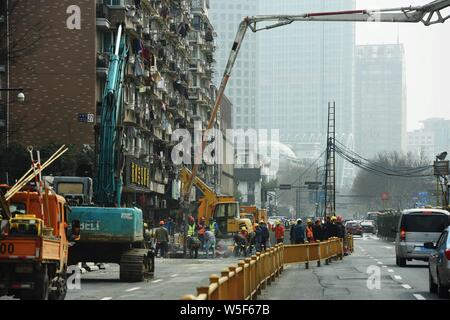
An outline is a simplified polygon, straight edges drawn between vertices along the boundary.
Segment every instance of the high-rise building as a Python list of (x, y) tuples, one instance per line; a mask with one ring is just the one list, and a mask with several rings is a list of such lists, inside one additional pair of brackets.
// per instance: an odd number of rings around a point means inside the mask
[(437, 155), (445, 151), (449, 153), (450, 147), (450, 120), (441, 118), (431, 118), (421, 121), (423, 127), (412, 132), (408, 132), (407, 141), (408, 152), (411, 152), (417, 156), (421, 156), (431, 161), (434, 160)]
[[(30, 45), (10, 61), (9, 78), (9, 87), (25, 88), (26, 104), (11, 103), (8, 107), (10, 120), (8, 124), (10, 140), (25, 145), (39, 146), (51, 142), (81, 145), (98, 145), (98, 129), (101, 124), (102, 102), (111, 52), (117, 33), (117, 25), (123, 25), (128, 52), (123, 83), (123, 104), (120, 125), (123, 130), (123, 145), (121, 157), (124, 163), (124, 191), (123, 200), (128, 205), (137, 205), (143, 209), (146, 218), (156, 221), (178, 207), (179, 192), (177, 170), (171, 159), (172, 146), (171, 137), (174, 130), (180, 128), (193, 128), (194, 120), (201, 121), (206, 126), (215, 96), (215, 89), (212, 83), (212, 66), (214, 50), (213, 28), (208, 18), (208, 0), (189, 1), (149, 0), (82, 0), (74, 2), (67, 0), (56, 1), (52, 0), (31, 1), (17, 0), (9, 22), (11, 33), (10, 44), (25, 39)], [(33, 30), (37, 26), (42, 26), (40, 33)]]
[[(256, 85), (257, 73), (256, 36), (249, 31), (242, 46), (229, 83), (226, 92), (233, 105), (233, 127), (238, 129), (257, 128), (256, 113)], [(257, 15), (257, 6), (259, 1), (255, 0), (229, 0), (225, 1), (219, 0), (210, 0), (210, 18), (216, 32), (218, 45), (216, 58), (217, 62), (216, 67), (215, 82), (218, 87), (221, 80), (236, 34), (239, 25), (246, 16), (252, 16)]]
[(371, 158), (382, 152), (399, 151), (406, 151), (406, 91), (404, 49), (402, 44), (388, 44), (384, 45), (365, 45), (356, 47), (355, 83), (355, 151), (366, 158)]
[[(355, 36), (355, 28), (353, 23), (317, 22), (295, 22), (290, 25), (267, 31), (263, 31), (258, 34), (258, 88), (257, 103), (260, 128), (279, 129), (281, 142), (291, 145), (298, 157), (302, 158), (303, 142), (309, 146), (314, 142), (326, 143), (328, 102), (336, 101), (336, 134), (352, 134), (352, 79)], [(280, 0), (278, 1), (259, 1), (259, 14), (265, 15), (333, 11), (354, 9), (354, 0), (333, 1), (317, 0), (296, 1), (292, 0)]]

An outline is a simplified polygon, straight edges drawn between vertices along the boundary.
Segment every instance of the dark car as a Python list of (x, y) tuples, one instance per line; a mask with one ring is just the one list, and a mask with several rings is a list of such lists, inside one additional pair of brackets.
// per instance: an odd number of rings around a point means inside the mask
[(363, 235), (363, 231), (362, 227), (360, 223), (356, 221), (350, 221), (346, 222), (345, 226), (348, 234), (361, 236)]
[(433, 250), (429, 258), (429, 284), (430, 292), (438, 294), (440, 298), (447, 298), (450, 296), (449, 292), (450, 286), (450, 239), (449, 235), (450, 231), (450, 228), (448, 228), (441, 234), (435, 246), (433, 242), (424, 243), (424, 247)]

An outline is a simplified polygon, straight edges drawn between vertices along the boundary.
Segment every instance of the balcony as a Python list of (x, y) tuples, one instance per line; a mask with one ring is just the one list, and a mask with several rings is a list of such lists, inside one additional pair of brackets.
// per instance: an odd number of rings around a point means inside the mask
[(101, 3), (96, 5), (96, 25), (99, 30), (110, 30), (111, 28), (111, 24), (109, 20), (109, 9), (107, 5)]
[(97, 56), (97, 61), (96, 65), (97, 75), (102, 78), (104, 78), (106, 79), (108, 75), (109, 61), (109, 54), (107, 53), (98, 53)]

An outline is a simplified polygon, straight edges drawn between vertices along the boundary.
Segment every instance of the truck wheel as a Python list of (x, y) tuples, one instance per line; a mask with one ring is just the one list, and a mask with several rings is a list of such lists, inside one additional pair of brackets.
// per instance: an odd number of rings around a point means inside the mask
[(49, 280), (47, 272), (47, 268), (42, 268), (44, 269), (40, 273), (36, 275), (34, 279), (35, 283), (35, 289), (31, 291), (22, 291), (20, 297), (21, 300), (48, 300), (49, 298)]
[(57, 289), (56, 290), (49, 293), (49, 300), (64, 300), (66, 296), (67, 292), (67, 274), (64, 272), (63, 274), (59, 276), (57, 281), (56, 281), (55, 285)]

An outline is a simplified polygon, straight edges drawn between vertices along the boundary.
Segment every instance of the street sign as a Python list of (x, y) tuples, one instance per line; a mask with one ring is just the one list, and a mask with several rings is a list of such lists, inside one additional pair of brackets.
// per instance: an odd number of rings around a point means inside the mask
[(434, 175), (437, 176), (444, 176), (449, 175), (449, 161), (435, 161), (434, 164)]
[(381, 193), (381, 200), (386, 201), (388, 201), (390, 197), (389, 193), (388, 192), (385, 192)]
[(318, 190), (320, 185), (322, 185), (322, 183), (320, 182), (305, 182), (305, 185), (307, 185), (309, 190)]
[(305, 185), (322, 185), (322, 182), (305, 182)]
[(282, 184), (279, 186), (280, 190), (290, 190), (292, 189), (292, 185), (284, 184)]

